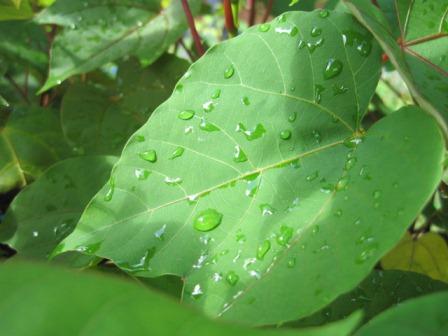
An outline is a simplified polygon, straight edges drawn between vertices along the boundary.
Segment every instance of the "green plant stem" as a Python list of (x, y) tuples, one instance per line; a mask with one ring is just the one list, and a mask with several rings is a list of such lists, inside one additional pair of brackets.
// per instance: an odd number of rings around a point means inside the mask
[(231, 37), (232, 35), (232, 37), (237, 35), (237, 30), (235, 25), (233, 16), (231, 0), (223, 0), (223, 4), (225, 19), (225, 25), (228, 32)]
[(187, 0), (182, 0), (183, 9), (186, 16), (192, 37), (193, 38), (196, 50), (199, 56), (201, 56), (204, 54), (204, 50), (201, 41), (200, 37), (195, 26), (195, 24), (193, 16), (189, 7), (188, 2)]

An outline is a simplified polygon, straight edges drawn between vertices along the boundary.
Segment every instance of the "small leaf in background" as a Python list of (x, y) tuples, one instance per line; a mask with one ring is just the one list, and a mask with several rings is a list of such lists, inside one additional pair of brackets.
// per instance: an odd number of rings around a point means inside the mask
[(80, 152), (86, 154), (112, 154), (119, 155), (125, 142), (134, 131), (145, 123), (152, 112), (156, 107), (169, 97), (177, 81), (187, 69), (188, 62), (171, 55), (165, 55), (148, 67), (142, 69), (137, 60), (131, 59), (120, 64), (116, 80), (112, 86), (99, 85), (94, 82), (76, 83), (69, 88), (63, 99), (61, 109), (61, 122), (64, 133), (68, 141)]
[(393, 270), (380, 271), (374, 270), (371, 274), (354, 289), (350, 292), (342, 295), (329, 305), (320, 311), (310, 316), (298, 321), (287, 324), (288, 327), (305, 327), (321, 325), (346, 318), (354, 312), (360, 310), (363, 312), (363, 323), (368, 321), (383, 311), (389, 308), (402, 303), (409, 299), (435, 292), (448, 290), (448, 285), (444, 282), (433, 280), (427, 276), (412, 272), (399, 271)]
[[(169, 7), (161, 10), (159, 2), (154, 0), (132, 1), (121, 3), (110, 0), (105, 1), (91, 0), (80, 1), (66, 0), (60, 0), (39, 14), (35, 20), (41, 24), (55, 24), (62, 27), (55, 39), (52, 47), (49, 76), (45, 85), (41, 88), (42, 92), (60, 83), (68, 77), (93, 70), (106, 63), (131, 55), (136, 55), (145, 66), (152, 63), (167, 50), (169, 46), (182, 36), (187, 27), (185, 18), (180, 1), (172, 1)], [(199, 9), (201, 0), (190, 0), (190, 6), (195, 11)]]
[(445, 240), (440, 235), (430, 232), (415, 238), (407, 232), (400, 243), (381, 260), (381, 264), (384, 269), (391, 269), (411, 271), (421, 273), (438, 280), (448, 282), (448, 246)]
[(447, 309), (448, 296), (448, 292), (441, 292), (409, 300), (395, 307), (390, 309), (379, 315), (355, 333), (355, 336), (401, 335), (425, 336), (432, 335), (446, 335), (448, 332), (448, 313)]
[(207, 315), (254, 325), (272, 324), (304, 317), (322, 308), (357, 285), (371, 270), (379, 259), (395, 245), (433, 192), (441, 178), (444, 151), (442, 137), (433, 119), (415, 107), (406, 107), (381, 120), (366, 132), (359, 126), (378, 81), (380, 66), (380, 51), (371, 36), (348, 14), (337, 12), (290, 12), (269, 23), (251, 28), (236, 38), (212, 48), (193, 65), (177, 85), (174, 94), (154, 112), (148, 122), (130, 138), (110, 180), (90, 203), (74, 232), (60, 244), (61, 251), (85, 249), (110, 260), (134, 275), (145, 277), (174, 274), (186, 279), (182, 300), (203, 310)]
[(45, 169), (52, 164), (66, 157), (71, 155), (71, 150), (67, 144), (62, 133), (58, 113), (50, 109), (46, 109), (35, 107), (23, 107), (12, 112), (4, 127), (0, 131), (0, 192), (6, 192), (12, 189), (25, 186), (28, 182), (40, 176)]
[(5, 293), (0, 298), (0, 323), (2, 333), (6, 335), (29, 336), (31, 330), (33, 336), (59, 335), (63, 331), (64, 335), (84, 335), (107, 336), (132, 335), (223, 336), (233, 335), (250, 336), (346, 336), (354, 330), (360, 319), (360, 314), (354, 314), (345, 320), (318, 328), (296, 329), (251, 329), (235, 325), (225, 324), (207, 319), (196, 311), (183, 307), (167, 297), (135, 283), (116, 277), (87, 273), (71, 272), (58, 267), (12, 261), (0, 266), (0, 292)]
[(47, 258), (60, 241), (68, 235), (74, 228), (85, 207), (101, 186), (108, 180), (112, 166), (117, 159), (113, 156), (85, 156), (83, 157), (71, 158), (57, 163), (44, 172), (38, 179), (29, 186), (21, 191), (11, 204), (0, 226), (0, 241), (7, 244), (19, 252), (22, 257)]
[[(345, 4), (349, 7), (358, 20), (369, 29), (381, 45), (393, 64), (400, 73), (418, 103), (429, 113), (437, 119), (441, 128), (448, 132), (446, 125), (448, 118), (448, 56), (448, 25), (446, 19), (446, 13), (448, 9), (448, 1), (430, 0), (396, 1), (395, 18), (389, 23), (387, 19), (391, 19), (390, 12), (386, 12), (387, 17), (369, 0), (345, 0)], [(400, 30), (398, 40), (396, 42), (396, 30), (391, 28), (398, 23)]]
[(7, 20), (23, 20), (31, 18), (33, 16), (33, 12), (28, 0), (0, 0), (0, 21)]

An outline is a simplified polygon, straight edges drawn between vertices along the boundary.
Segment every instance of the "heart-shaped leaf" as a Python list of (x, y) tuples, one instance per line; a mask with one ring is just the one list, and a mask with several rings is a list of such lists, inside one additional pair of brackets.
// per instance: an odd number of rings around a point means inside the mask
[(393, 308), (386, 311), (378, 316), (358, 331), (355, 335), (360, 336), (395, 335), (413, 335), (417, 336), (438, 335), (446, 335), (448, 332), (448, 315), (446, 307), (448, 300), (448, 292), (433, 294), (407, 301)]
[(60, 245), (59, 250), (81, 250), (111, 259), (124, 269), (148, 277), (169, 273), (186, 278), (183, 300), (202, 308), (207, 314), (257, 325), (275, 323), (306, 316), (325, 306), (339, 295), (350, 290), (369, 273), (374, 264), (400, 239), (406, 228), (423, 206), (441, 178), (443, 150), (442, 137), (434, 121), (417, 108), (410, 107), (395, 113), (376, 124), (366, 133), (358, 126), (379, 78), (380, 50), (371, 37), (349, 14), (324, 11), (307, 13), (290, 12), (271, 23), (252, 28), (240, 36), (213, 48), (191, 67), (170, 98), (155, 111), (149, 120), (129, 141), (107, 184), (89, 205), (74, 232)]
[(440, 235), (430, 232), (414, 239), (408, 232), (398, 245), (381, 260), (381, 264), (384, 269), (393, 269), (413, 271), (424, 274), (438, 280), (448, 282), (448, 246), (445, 240)]
[[(116, 277), (108, 277), (93, 273), (81, 274), (46, 265), (10, 262), (0, 265), (0, 290), (2, 294), (0, 298), (0, 323), (2, 333), (6, 335), (29, 336), (31, 330), (33, 336), (59, 335), (63, 329), (64, 335), (85, 335), (108, 336), (131, 335), (149, 335), (206, 336), (210, 335), (223, 336), (232, 335), (239, 336), (347, 336), (354, 330), (360, 318), (358, 313), (345, 320), (319, 328), (295, 329), (270, 329), (256, 330), (212, 321), (192, 310), (181, 306), (165, 296), (132, 282), (128, 282)], [(26, 324), (23, 323), (26, 315)]]
[(372, 4), (370, 0), (344, 0), (347, 5), (360, 22), (368, 28), (379, 42), (395, 67), (399, 71), (411, 92), (421, 106), (438, 120), (440, 126), (447, 132), (448, 108), (448, 26), (447, 19), (448, 1), (430, 0), (396, 0), (395, 12), (396, 18), (392, 18), (392, 23), (397, 22), (400, 29), (398, 37), (379, 8)]
[(37, 180), (21, 192), (12, 202), (0, 226), (0, 241), (8, 244), (24, 256), (39, 258), (45, 258), (56, 246), (65, 237), (73, 230), (83, 210), (90, 200), (109, 177), (110, 169), (117, 158), (109, 156), (84, 156), (65, 160), (57, 163), (51, 167)]
[(64, 139), (60, 125), (59, 117), (56, 112), (51, 110), (33, 107), (34, 108), (21, 108), (12, 112), (5, 125), (0, 131), (0, 192), (5, 192), (16, 187), (22, 187), (27, 184), (28, 180), (38, 177), (46, 167), (70, 154), (70, 150)]
[[(180, 1), (174, 1), (165, 9), (160, 9), (160, 0), (128, 0), (119, 2), (112, 0), (86, 0), (82, 1), (58, 0), (55, 4), (41, 12), (35, 19), (39, 24), (54, 24), (63, 26), (63, 31), (56, 36), (52, 47), (49, 76), (41, 91), (45, 91), (73, 75), (90, 71), (108, 62), (113, 61), (128, 55), (135, 55), (146, 65), (152, 64), (173, 43), (180, 37), (187, 27), (185, 18)], [(201, 0), (190, 0), (190, 5), (193, 11), (199, 10)]]
[(64, 133), (69, 142), (81, 152), (87, 154), (120, 154), (124, 143), (135, 130), (145, 123), (153, 110), (169, 96), (175, 84), (188, 67), (188, 62), (171, 55), (165, 55), (149, 67), (142, 69), (139, 63), (134, 59), (128, 60), (120, 65), (117, 75), (117, 79), (112, 87), (90, 83), (78, 83), (71, 86), (62, 101), (61, 114), (61, 121)]

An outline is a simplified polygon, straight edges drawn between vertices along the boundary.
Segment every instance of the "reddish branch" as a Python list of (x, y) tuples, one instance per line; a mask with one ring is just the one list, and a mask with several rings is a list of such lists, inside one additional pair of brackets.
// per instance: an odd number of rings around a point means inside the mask
[[(49, 46), (48, 51), (48, 56), (50, 60), (50, 54), (53, 42), (57, 32), (57, 26), (55, 25), (51, 25), (51, 31), (47, 33), (47, 37)], [(40, 104), (42, 107), (46, 107), (50, 104), (51, 100), (51, 89), (47, 91), (42, 93), (40, 97)]]
[(255, 0), (247, 0), (247, 8), (249, 12), (248, 21), (248, 25), (250, 26), (254, 25), (255, 21)]
[(196, 50), (199, 56), (201, 56), (204, 54), (204, 50), (201, 41), (200, 37), (195, 26), (195, 24), (193, 16), (189, 7), (188, 2), (187, 0), (182, 0), (183, 9), (186, 16), (192, 37), (193, 38)]
[(266, 22), (268, 19), (271, 13), (273, 5), (274, 0), (269, 0), (267, 6), (266, 5), (266, 10), (263, 17), (262, 22)]
[(228, 32), (231, 36), (235, 36), (237, 34), (237, 30), (235, 26), (232, 9), (231, 0), (223, 0), (224, 13), (225, 17), (225, 25)]

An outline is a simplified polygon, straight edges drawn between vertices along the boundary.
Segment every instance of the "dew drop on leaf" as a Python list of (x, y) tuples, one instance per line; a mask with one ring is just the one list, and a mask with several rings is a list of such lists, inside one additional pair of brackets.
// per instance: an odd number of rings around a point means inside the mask
[(192, 110), (183, 110), (185, 111), (181, 111), (178, 115), (178, 118), (182, 120), (188, 120), (192, 119), (195, 114), (196, 113)]
[(265, 240), (258, 246), (257, 251), (257, 256), (256, 254), (257, 259), (262, 260), (263, 260), (264, 256), (267, 254), (271, 247), (271, 244), (269, 240)]
[(178, 177), (165, 177), (164, 182), (169, 185), (173, 186), (174, 185), (178, 185), (182, 183), (182, 178)]
[(317, 27), (313, 27), (311, 31), (311, 36), (316, 37), (321, 35), (322, 31), (321, 29)]
[(200, 212), (195, 218), (193, 222), (194, 227), (196, 230), (204, 232), (213, 230), (214, 229), (219, 225), (220, 225), (222, 218), (222, 214), (215, 210), (216, 209), (210, 209), (210, 208)]
[(293, 122), (296, 120), (297, 116), (297, 112), (294, 111), (290, 113), (288, 117), (288, 121), (292, 123)]
[(272, 206), (266, 203), (262, 204), (259, 207), (263, 216), (269, 216), (275, 213), (276, 211)]
[(180, 147), (178, 147), (173, 151), (171, 156), (170, 159), (172, 160), (181, 156), (182, 156), (185, 150), (184, 148), (179, 146)]
[(155, 150), (150, 150), (143, 152), (139, 153), (139, 157), (144, 160), (149, 162), (154, 163), (157, 161), (157, 155)]
[(225, 69), (224, 74), (224, 78), (227, 79), (231, 78), (234, 74), (234, 69), (233, 65), (230, 65)]
[(290, 227), (283, 225), (280, 229), (280, 233), (277, 235), (276, 240), (278, 244), (282, 246), (286, 246), (292, 237), (293, 235), (293, 229)]
[(150, 171), (147, 170), (142, 168), (138, 168), (134, 170), (134, 173), (135, 177), (139, 180), (146, 180), (150, 174)]
[(330, 13), (327, 9), (322, 9), (324, 10), (319, 11), (319, 17), (322, 18), (326, 18), (328, 17)]
[(216, 126), (208, 121), (204, 118), (202, 118), (199, 127), (202, 130), (208, 132), (213, 132), (221, 130)]
[(330, 58), (327, 63), (323, 72), (324, 77), (326, 80), (331, 79), (337, 76), (341, 73), (343, 66), (342, 62), (333, 58)]
[(294, 257), (290, 258), (287, 262), (287, 267), (289, 268), (293, 268), (295, 265), (296, 263), (296, 259), (297, 258)]
[(280, 138), (283, 140), (289, 140), (291, 138), (292, 134), (290, 130), (284, 130), (280, 132)]
[(214, 99), (218, 99), (220, 97), (221, 93), (221, 89), (217, 89), (212, 93), (211, 98)]
[(262, 32), (266, 32), (270, 30), (270, 24), (268, 23), (262, 23), (264, 24), (260, 24), (258, 28), (259, 31)]
[(240, 146), (236, 145), (234, 149), (234, 153), (233, 158), (234, 161), (239, 163), (244, 162), (245, 162), (248, 160), (246, 155), (245, 153)]
[(238, 283), (239, 279), (239, 276), (233, 271), (229, 271), (226, 276), (226, 280), (229, 285), (234, 286)]
[(244, 103), (242, 104), (246, 106), (250, 105), (250, 101), (248, 97), (247, 96), (243, 96), (245, 97), (242, 97), (241, 102)]

